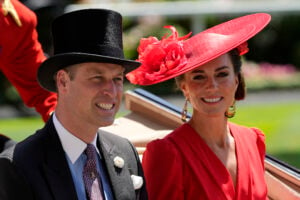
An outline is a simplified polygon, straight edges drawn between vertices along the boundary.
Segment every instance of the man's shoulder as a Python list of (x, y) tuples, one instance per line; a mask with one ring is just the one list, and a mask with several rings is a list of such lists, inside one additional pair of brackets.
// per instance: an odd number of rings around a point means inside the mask
[(29, 136), (29, 137), (18, 143), (13, 141), (11, 143), (10, 141), (6, 142), (10, 145), (6, 145), (7, 147), (1, 152), (0, 156), (1, 162), (9, 162), (13, 163), (18, 162), (21, 160), (25, 160), (30, 161), (30, 158), (31, 160), (33, 156), (32, 155), (30, 152), (38, 152), (36, 142), (33, 142), (33, 136)]
[(129, 140), (127, 138), (123, 137), (120, 136), (110, 132), (102, 130), (99, 129), (98, 133), (100, 134), (100, 139), (105, 139), (103, 140), (109, 141), (115, 144), (117, 143), (118, 144), (131, 144)]
[(43, 156), (43, 149), (46, 148), (47, 144), (51, 138), (49, 138), (49, 136), (48, 132), (44, 126), (42, 129), (38, 130), (34, 133), (16, 144), (14, 149), (12, 153), (13, 153), (13, 162), (21, 162), (22, 164), (27, 163), (31, 163), (33, 160), (37, 160), (38, 158)]
[(128, 139), (112, 133), (105, 131), (101, 130), (99, 131), (98, 131), (100, 138), (100, 140), (104, 148), (108, 150), (109, 149), (113, 150), (117, 155), (118, 153), (131, 159), (137, 160), (137, 153), (133, 145)]

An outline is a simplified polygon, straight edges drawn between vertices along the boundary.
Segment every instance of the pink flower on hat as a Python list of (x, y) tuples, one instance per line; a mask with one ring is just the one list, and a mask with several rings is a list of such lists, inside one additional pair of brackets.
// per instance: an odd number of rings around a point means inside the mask
[(162, 78), (175, 71), (177, 71), (187, 63), (187, 59), (183, 50), (183, 40), (189, 37), (192, 34), (190, 33), (183, 37), (179, 37), (175, 27), (171, 26), (166, 26), (163, 28), (169, 28), (173, 33), (168, 37), (164, 36), (160, 41), (155, 37), (142, 38), (139, 45), (138, 50), (139, 56), (137, 61), (141, 62), (142, 64), (138, 69), (131, 72), (126, 75), (129, 81), (134, 84), (141, 84), (146, 85), (156, 80), (162, 79)]

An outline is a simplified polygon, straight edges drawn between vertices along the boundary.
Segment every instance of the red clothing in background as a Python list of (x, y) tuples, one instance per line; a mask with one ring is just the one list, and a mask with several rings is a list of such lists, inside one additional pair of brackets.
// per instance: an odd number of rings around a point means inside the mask
[(42, 115), (44, 122), (49, 118), (49, 114), (55, 109), (57, 97), (56, 94), (45, 90), (38, 84), (36, 76), (38, 67), (45, 59), (41, 45), (38, 40), (38, 35), (36, 31), (37, 19), (34, 13), (18, 1), (14, 0), (11, 0), (18, 14), (22, 24), (21, 28), (18, 26), (10, 15), (4, 16), (1, 8), (0, 17), (0, 69), (11, 83), (17, 90), (25, 104), (29, 107), (33, 107)]
[(146, 179), (148, 192), (150, 200), (196, 200), (200, 199), (207, 200), (263, 200), (267, 199), (267, 190), (264, 175), (264, 164), (265, 150), (264, 135), (260, 130), (253, 128), (249, 128), (229, 123), (231, 133), (235, 140), (236, 147), (237, 169), (237, 179), (235, 187), (228, 171), (223, 164), (208, 146), (189, 124), (185, 124), (178, 128), (163, 139), (156, 140), (148, 144), (145, 152), (143, 156), (143, 166)]

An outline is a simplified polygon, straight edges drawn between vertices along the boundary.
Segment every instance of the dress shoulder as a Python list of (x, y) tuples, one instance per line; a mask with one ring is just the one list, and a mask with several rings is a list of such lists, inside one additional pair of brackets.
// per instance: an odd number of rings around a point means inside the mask
[(236, 134), (241, 140), (244, 145), (248, 144), (246, 145), (257, 152), (258, 152), (261, 161), (264, 167), (264, 160), (266, 151), (265, 138), (263, 131), (258, 128), (254, 127), (248, 127), (240, 125), (235, 124), (233, 123), (229, 123), (230, 126), (233, 131), (239, 134)]
[(256, 133), (257, 138), (256, 139), (256, 143), (261, 159), (263, 163), (264, 166), (264, 160), (266, 152), (265, 137), (265, 136), (262, 130), (261, 130), (257, 128), (251, 127), (253, 128), (249, 128), (252, 129), (254, 133)]
[(174, 144), (168, 138), (164, 138), (162, 139), (157, 139), (147, 144), (146, 151), (144, 152), (143, 159), (143, 163), (146, 160), (151, 158), (151, 157), (155, 158), (156, 161), (159, 161), (157, 160), (164, 162), (168, 160), (172, 162), (174, 162), (170, 160), (177, 159), (179, 153)]

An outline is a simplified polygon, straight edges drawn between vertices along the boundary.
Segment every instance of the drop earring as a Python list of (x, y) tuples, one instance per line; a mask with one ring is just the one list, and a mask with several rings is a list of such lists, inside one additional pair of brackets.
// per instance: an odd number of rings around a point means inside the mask
[(236, 108), (235, 101), (233, 103), (228, 109), (225, 113), (225, 116), (228, 118), (233, 118), (234, 117), (236, 112)]
[(188, 99), (186, 97), (184, 105), (182, 110), (181, 117), (182, 122), (184, 122), (184, 124), (187, 120), (187, 114), (188, 110), (187, 112), (188, 103)]

